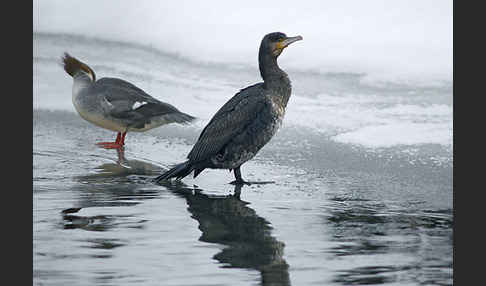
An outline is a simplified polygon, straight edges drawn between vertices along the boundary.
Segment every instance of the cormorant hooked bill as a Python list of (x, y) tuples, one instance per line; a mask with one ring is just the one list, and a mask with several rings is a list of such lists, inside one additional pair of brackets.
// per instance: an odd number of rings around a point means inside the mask
[(102, 78), (97, 80), (94, 71), (87, 65), (81, 62), (67, 53), (64, 53), (64, 57), (62, 58), (64, 70), (73, 77), (72, 100), (74, 107), (82, 118), (100, 127), (117, 132), (117, 137), (115, 142), (100, 142), (95, 144), (107, 149), (120, 148), (124, 146), (125, 135), (129, 131), (142, 132), (163, 125), (175, 122), (177, 123), (186, 124), (195, 119), (195, 117), (181, 112), (175, 107), (167, 103), (162, 102), (154, 98), (136, 86), (124, 80), (116, 78)]
[(277, 65), (277, 58), (286, 47), (292, 43), (304, 39), (300, 36), (288, 37), (282, 32), (276, 32), (264, 35), (259, 50), (259, 68), (263, 82), (252, 85), (241, 90), (220, 108), (200, 134), (199, 138), (188, 155), (188, 160), (179, 164), (156, 178), (156, 182), (176, 177), (178, 181), (194, 171), (194, 178), (206, 168), (233, 170), (236, 179), (232, 184), (250, 184), (242, 179), (240, 168), (242, 164), (254, 157), (257, 153), (273, 136), (281, 125), (287, 103), (291, 94), (291, 83), (288, 75)]

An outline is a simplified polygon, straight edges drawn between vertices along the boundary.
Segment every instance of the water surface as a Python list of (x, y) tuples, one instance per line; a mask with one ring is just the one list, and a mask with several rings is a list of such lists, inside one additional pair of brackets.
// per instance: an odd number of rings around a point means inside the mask
[[(452, 285), (452, 92), (450, 83), (437, 86), (419, 86), (390, 83), (382, 85), (368, 84), (359, 73), (318, 73), (288, 70), (293, 83), (293, 92), (282, 128), (254, 159), (242, 167), (243, 178), (253, 181), (276, 181), (272, 184), (244, 186), (239, 189), (227, 183), (233, 180), (232, 173), (222, 170), (206, 170), (196, 179), (187, 177), (180, 183), (153, 184), (151, 179), (185, 158), (202, 129), (217, 109), (239, 89), (258, 81), (258, 71), (251, 68), (212, 64), (204, 65), (146, 47), (69, 35), (34, 34), (33, 83), (33, 279), (35, 285), (351, 285), (375, 284), (396, 285)], [(60, 57), (65, 50), (85, 61), (96, 71), (97, 77), (112, 76), (127, 79), (154, 96), (198, 117), (198, 121), (189, 126), (168, 125), (143, 133), (128, 133), (124, 151), (99, 149), (94, 142), (113, 140), (116, 134), (90, 125), (75, 114), (71, 101), (71, 79), (60, 67)]]

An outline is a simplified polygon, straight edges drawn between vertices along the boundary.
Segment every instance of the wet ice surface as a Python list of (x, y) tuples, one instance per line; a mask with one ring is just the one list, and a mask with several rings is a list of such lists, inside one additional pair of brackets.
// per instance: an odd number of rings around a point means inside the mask
[[(244, 186), (238, 200), (233, 186), (227, 183), (233, 179), (227, 171), (209, 170), (195, 181), (189, 178), (182, 184), (156, 186), (150, 180), (165, 167), (164, 158), (171, 162), (183, 157), (191, 146), (166, 137), (163, 130), (149, 134), (131, 134), (125, 152), (95, 148), (94, 141), (113, 134), (92, 127), (78, 119), (75, 114), (63, 112), (34, 111), (34, 224), (34, 281), (81, 285), (85, 283), (116, 285), (157, 283), (163, 280), (165, 285), (215, 285), (222, 284), (243, 285), (274, 282), (298, 285), (323, 284), (405, 283), (418, 284), (422, 282), (450, 284), (452, 276), (452, 216), (448, 191), (420, 181), (416, 185), (384, 176), (380, 178), (358, 174), (354, 178), (347, 174), (322, 175), (305, 173), (301, 170), (272, 163), (268, 164), (261, 158), (246, 164), (243, 171), (250, 180), (276, 180), (277, 184)], [(61, 214), (67, 208), (81, 208), (77, 213)]]
[[(33, 170), (33, 276), (35, 285), (340, 285), (384, 284), (389, 285), (452, 285), (452, 163), (451, 146), (433, 143), (371, 147), (339, 140), (334, 137), (362, 127), (355, 125), (355, 118), (344, 119), (345, 125), (335, 126), (330, 116), (303, 128), (299, 117), (305, 104), (287, 111), (288, 122), (254, 159), (242, 167), (242, 177), (251, 181), (277, 181), (273, 184), (244, 186), (240, 191), (230, 184), (234, 176), (225, 170), (205, 170), (196, 180), (188, 177), (180, 184), (155, 184), (150, 180), (170, 166), (183, 160), (210, 116), (245, 82), (255, 80), (243, 70), (235, 74), (178, 61), (166, 63), (167, 75), (153, 76), (144, 68), (154, 53), (128, 46), (116, 50), (114, 44), (68, 39), (52, 36), (33, 39), (39, 54), (34, 53)], [(70, 82), (56, 61), (65, 49), (80, 57), (91, 56), (100, 61), (91, 65), (99, 76), (117, 76), (129, 79), (153, 93), (164, 87), (156, 96), (201, 119), (193, 125), (184, 127), (176, 125), (163, 126), (145, 133), (128, 133), (124, 152), (97, 148), (94, 142), (114, 140), (115, 133), (91, 126), (72, 111)], [(450, 99), (433, 97), (443, 89), (437, 87), (416, 102), (431, 101), (426, 112), (419, 114), (419, 119), (443, 128), (449, 125), (443, 110)], [(310, 94), (322, 87), (323, 82), (299, 75), (302, 80), (294, 80), (297, 93)], [(387, 120), (384, 125), (394, 124), (396, 118), (381, 117), (393, 107), (387, 111), (375, 113), (366, 108), (358, 109), (368, 115), (362, 121)], [(406, 120), (422, 111), (419, 107), (400, 109), (396, 115)], [(341, 108), (353, 102), (349, 101), (333, 109), (332, 104), (323, 106), (327, 111), (342, 115)], [(402, 103), (403, 97), (383, 100), (374, 98), (383, 104)], [(352, 97), (329, 83), (326, 89)], [(289, 104), (306, 103), (307, 97), (296, 97)], [(111, 63), (108, 55), (127, 59)], [(413, 99), (404, 103), (408, 106), (416, 104)], [(80, 43), (94, 48), (84, 50)], [(202, 76), (208, 68), (211, 76)]]

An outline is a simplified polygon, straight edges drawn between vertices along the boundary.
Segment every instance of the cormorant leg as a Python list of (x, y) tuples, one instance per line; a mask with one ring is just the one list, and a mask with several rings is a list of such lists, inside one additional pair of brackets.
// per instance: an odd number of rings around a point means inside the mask
[(240, 167), (236, 167), (238, 168), (233, 169), (236, 180), (231, 182), (230, 184), (238, 185), (247, 184), (245, 185), (250, 185), (250, 183), (243, 180), (241, 174)]
[(124, 135), (122, 136), (123, 135), (119, 132), (118, 131), (117, 136), (115, 142), (99, 142), (95, 144), (106, 149), (117, 149), (122, 147), (123, 145), (120, 141), (124, 139)]
[(243, 185), (239, 184), (235, 184), (234, 193), (234, 195), (233, 196), (238, 199), (240, 199), (241, 194), (241, 190)]

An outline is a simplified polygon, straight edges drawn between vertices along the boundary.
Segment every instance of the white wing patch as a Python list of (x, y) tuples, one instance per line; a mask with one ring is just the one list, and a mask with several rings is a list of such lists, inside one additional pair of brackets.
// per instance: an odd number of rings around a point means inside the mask
[(103, 97), (103, 99), (106, 104), (109, 108), (112, 108), (113, 106), (114, 105), (105, 98), (107, 97)]
[(134, 110), (138, 108), (143, 105), (147, 104), (148, 103), (144, 101), (142, 102), (138, 102), (138, 101), (134, 103), (132, 107), (132, 110)]

